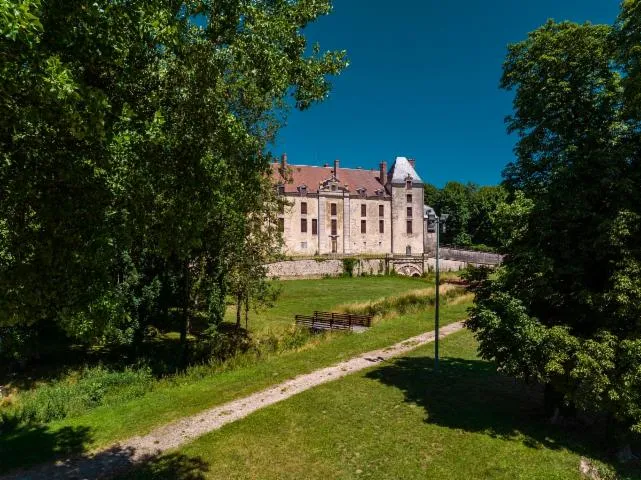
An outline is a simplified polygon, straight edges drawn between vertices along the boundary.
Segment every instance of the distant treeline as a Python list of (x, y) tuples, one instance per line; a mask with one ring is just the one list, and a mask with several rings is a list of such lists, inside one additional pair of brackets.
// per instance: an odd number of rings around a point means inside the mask
[(441, 189), (431, 184), (425, 184), (424, 189), (425, 204), (431, 206), (440, 215), (445, 213), (450, 215), (447, 222), (445, 231), (440, 239), (444, 243), (490, 250), (498, 249), (502, 243), (500, 238), (499, 231), (493, 222), (494, 214), (498, 206), (507, 200), (507, 191), (501, 186), (481, 186), (471, 183), (465, 184), (453, 181), (448, 183)]

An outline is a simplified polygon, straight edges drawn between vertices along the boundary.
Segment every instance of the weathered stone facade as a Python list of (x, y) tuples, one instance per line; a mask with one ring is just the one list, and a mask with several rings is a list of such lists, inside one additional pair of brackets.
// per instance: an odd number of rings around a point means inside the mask
[(423, 183), (414, 167), (414, 161), (399, 156), (388, 171), (385, 161), (381, 163), (378, 170), (350, 169), (340, 168), (338, 160), (334, 162), (333, 168), (328, 166), (320, 167), (297, 165), (289, 165), (284, 154), (281, 164), (272, 164), (273, 176), (281, 194), (286, 198), (287, 204), (279, 219), (285, 242), (284, 251), (287, 255), (309, 255), (340, 254), (344, 255), (379, 254), (422, 255), (425, 249), (425, 238), (423, 194)]

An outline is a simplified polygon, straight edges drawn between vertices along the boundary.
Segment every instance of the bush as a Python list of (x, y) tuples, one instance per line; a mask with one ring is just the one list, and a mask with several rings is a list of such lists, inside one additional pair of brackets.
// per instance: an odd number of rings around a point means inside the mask
[(353, 277), (354, 272), (354, 268), (359, 261), (358, 259), (352, 257), (348, 257), (343, 259), (343, 275), (349, 277)]
[(123, 402), (143, 395), (153, 388), (154, 379), (149, 368), (132, 369), (128, 368), (122, 371), (113, 371), (99, 366), (90, 369), (86, 369), (78, 375), (70, 374), (60, 380), (53, 383), (40, 386), (32, 390), (19, 394), (14, 405), (9, 407), (0, 416), (0, 426), (25, 424), (30, 423), (45, 423), (50, 421), (78, 415), (92, 408), (103, 405), (111, 405)]

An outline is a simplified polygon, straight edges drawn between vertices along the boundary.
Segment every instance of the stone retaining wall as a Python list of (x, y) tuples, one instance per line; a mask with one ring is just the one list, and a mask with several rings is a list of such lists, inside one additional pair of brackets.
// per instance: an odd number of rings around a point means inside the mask
[(502, 262), (503, 256), (495, 253), (482, 252), (446, 247), (441, 247), (439, 255), (441, 259), (452, 260), (468, 263), (483, 265), (497, 265)]
[[(343, 259), (300, 259), (273, 263), (268, 265), (268, 277), (272, 278), (277, 277), (281, 279), (319, 278), (326, 276), (341, 276), (344, 272)], [(435, 258), (416, 258), (412, 260), (405, 257), (395, 259), (382, 257), (373, 259), (359, 259), (354, 268), (353, 272), (356, 277), (363, 273), (370, 275), (381, 275), (385, 273), (387, 261), (399, 274), (410, 275), (419, 275), (424, 272), (435, 271)], [(468, 262), (454, 260), (440, 259), (440, 271), (458, 271), (467, 268)]]
[[(268, 265), (268, 277), (272, 278), (277, 277), (283, 279), (308, 278), (320, 278), (326, 276), (338, 276), (344, 273), (343, 259), (322, 259), (316, 260), (312, 259), (310, 260), (295, 260), (273, 263)], [(354, 275), (359, 275), (363, 273), (374, 275), (382, 275), (385, 271), (385, 258), (378, 259), (363, 259), (358, 261), (353, 270)]]

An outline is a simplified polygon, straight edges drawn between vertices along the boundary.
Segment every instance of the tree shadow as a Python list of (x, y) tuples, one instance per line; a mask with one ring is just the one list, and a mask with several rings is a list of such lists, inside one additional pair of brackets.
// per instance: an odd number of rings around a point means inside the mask
[[(209, 471), (209, 465), (199, 457), (191, 457), (178, 453), (147, 455), (138, 455), (134, 448), (116, 446), (95, 454), (81, 453), (89, 440), (86, 427), (74, 429), (67, 427), (53, 434), (46, 434), (34, 431), (19, 440), (18, 445), (2, 444), (1, 466), (0, 475), (3, 480), (15, 480), (19, 479), (40, 480), (79, 478), (164, 479), (189, 480), (203, 480), (205, 472)], [(20, 465), (37, 463), (41, 465), (32, 468), (16, 469)], [(26, 449), (22, 443), (29, 440), (36, 441), (30, 449)], [(41, 452), (32, 457), (27, 456), (29, 451)], [(11, 458), (10, 453), (15, 450), (19, 457)], [(55, 462), (51, 461), (51, 457), (58, 458)], [(32, 430), (42, 430), (40, 427)], [(40, 463), (46, 459), (46, 463)], [(48, 447), (46, 451), (41, 450)]]
[(536, 385), (528, 385), (497, 373), (494, 364), (485, 361), (456, 358), (441, 358), (439, 372), (433, 372), (434, 359), (430, 357), (403, 357), (368, 373), (367, 377), (401, 390), (405, 395), (405, 401), (423, 407), (427, 415), (424, 422), (449, 428), (481, 433), (497, 438), (520, 442), (530, 448), (567, 449), (576, 453), (600, 460), (613, 466), (623, 478), (639, 478), (630, 476), (630, 466), (616, 465), (608, 454), (608, 447), (603, 444), (603, 431), (596, 425), (589, 426), (577, 420), (553, 426), (543, 413), (543, 387)]
[(52, 430), (45, 426), (35, 425), (28, 425), (24, 426), (14, 426), (8, 431), (0, 432), (0, 474), (26, 465), (33, 465), (56, 458), (61, 458), (79, 454), (86, 451), (87, 446), (92, 440), (90, 428), (82, 426), (78, 427), (66, 427), (56, 430)]
[(175, 453), (150, 458), (136, 466), (132, 470), (127, 472), (116, 478), (124, 480), (129, 479), (143, 480), (150, 479), (156, 479), (197, 480), (201, 480), (205, 479), (205, 473), (209, 471), (209, 464), (199, 457), (191, 457), (183, 454)]

